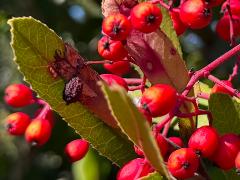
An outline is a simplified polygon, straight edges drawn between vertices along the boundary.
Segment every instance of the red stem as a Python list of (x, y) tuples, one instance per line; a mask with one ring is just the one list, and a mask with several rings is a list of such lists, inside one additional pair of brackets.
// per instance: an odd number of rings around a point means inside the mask
[(127, 83), (129, 85), (134, 85), (138, 84), (138, 85), (142, 83), (144, 81), (142, 79), (138, 78), (124, 78), (124, 79)]
[(95, 61), (88, 61), (84, 62), (88, 65), (99, 64), (105, 64), (106, 63), (111, 64), (114, 62), (110, 60), (99, 60), (101, 61), (97, 60)]

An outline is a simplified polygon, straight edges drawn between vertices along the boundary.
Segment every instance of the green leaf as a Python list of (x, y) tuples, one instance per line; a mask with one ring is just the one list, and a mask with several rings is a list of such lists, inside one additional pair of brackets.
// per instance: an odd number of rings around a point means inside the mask
[(144, 151), (145, 157), (149, 160), (153, 167), (164, 175), (169, 176), (168, 172), (166, 168), (162, 157), (157, 144), (154, 138), (150, 127), (148, 123), (129, 97), (124, 89), (118, 86), (113, 86), (110, 88), (106, 85), (102, 83), (102, 89), (105, 94), (109, 104), (110, 109), (111, 109), (113, 114), (117, 120), (123, 132), (137, 145)]
[(45, 25), (38, 21), (30, 17), (24, 17), (22, 18), (14, 18), (8, 21), (8, 22), (11, 27), (12, 42), (11, 43), (14, 54), (14, 58), (24, 76), (26, 81), (31, 84), (32, 88), (37, 92), (40, 97), (49, 103), (52, 108), (62, 116), (69, 125), (75, 129), (81, 136), (89, 141), (92, 145), (95, 148), (103, 155), (107, 157), (112, 161), (121, 166), (122, 165), (135, 157), (136, 157), (132, 147), (132, 143), (116, 130), (112, 129), (82, 106), (80, 103), (73, 103), (69, 105), (66, 105), (62, 98), (62, 94), (64, 87), (64, 81), (61, 79), (55, 79), (51, 77), (48, 68), (49, 63), (53, 61), (56, 49), (63, 51), (64, 45), (62, 39), (57, 36), (54, 32)]
[(218, 93), (220, 94), (213, 94), (210, 96), (209, 105), (209, 109), (212, 114), (213, 118), (213, 126), (216, 127), (221, 134), (228, 133), (232, 132), (233, 133), (239, 134), (240, 128), (240, 103), (239, 103), (233, 98), (232, 98), (228, 95)]
[[(211, 93), (211, 89), (208, 85), (204, 83), (199, 81), (199, 82), (194, 85), (194, 92), (196, 95), (200, 93), (204, 93), (209, 94)], [(198, 100), (199, 105), (201, 105), (205, 107), (208, 107), (208, 100), (200, 98)]]
[(172, 42), (172, 43), (176, 49), (179, 55), (182, 57), (182, 51), (178, 36), (177, 35), (175, 30), (173, 26), (173, 23), (169, 14), (169, 11), (166, 9), (162, 7), (161, 6), (161, 10), (163, 17), (163, 19), (160, 27), (161, 29), (167, 36)]
[(149, 174), (148, 175), (141, 178), (138, 180), (162, 180), (163, 178), (158, 172), (154, 172)]

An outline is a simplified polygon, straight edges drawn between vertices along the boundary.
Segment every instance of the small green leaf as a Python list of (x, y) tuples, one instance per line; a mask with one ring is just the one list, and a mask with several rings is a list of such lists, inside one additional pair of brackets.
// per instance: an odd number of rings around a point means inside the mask
[(113, 86), (110, 88), (106, 85), (102, 83), (102, 89), (105, 94), (109, 104), (110, 109), (111, 109), (113, 114), (117, 120), (123, 132), (137, 145), (143, 149), (145, 156), (150, 162), (155, 169), (168, 177), (169, 175), (167, 170), (164, 164), (164, 162), (150, 127), (148, 123), (143, 116), (138, 110), (136, 106), (134, 105), (132, 101), (127, 95), (126, 91), (122, 88), (118, 86)]
[[(208, 85), (204, 83), (199, 81), (199, 82), (195, 84), (194, 88), (194, 92), (196, 95), (200, 93), (204, 93), (209, 94), (211, 93), (211, 89)], [(201, 105), (205, 107), (208, 107), (208, 100), (200, 98), (198, 100), (199, 105)]]
[(148, 175), (141, 178), (138, 180), (162, 180), (163, 178), (158, 172), (154, 172), (149, 174)]
[(233, 98), (232, 98), (228, 95), (218, 93), (220, 94), (213, 94), (210, 96), (209, 105), (209, 109), (212, 114), (213, 118), (213, 123), (214, 127), (216, 127), (221, 134), (228, 133), (235, 133), (239, 134), (240, 128), (240, 103), (239, 103)]
[(107, 157), (112, 161), (121, 166), (122, 165), (132, 159), (136, 156), (132, 147), (132, 143), (117, 130), (113, 130), (102, 121), (97, 118), (79, 103), (73, 103), (69, 105), (66, 105), (62, 98), (62, 94), (64, 87), (64, 81), (61, 79), (54, 79), (50, 74), (48, 68), (49, 63), (53, 61), (56, 49), (63, 51), (64, 45), (62, 39), (58, 37), (55, 33), (44, 24), (30, 17), (24, 17), (22, 18), (14, 18), (8, 21), (8, 22), (11, 27), (12, 42), (11, 43), (14, 54), (14, 58), (24, 76), (26, 81), (30, 83), (33, 89), (37, 92), (40, 97), (49, 103), (52, 108), (62, 116), (69, 125), (75, 129), (81, 136), (89, 141), (92, 145), (95, 148), (103, 155)]
[(173, 23), (169, 14), (169, 11), (166, 9), (162, 7), (161, 6), (161, 10), (163, 17), (163, 19), (160, 27), (161, 29), (167, 36), (172, 42), (174, 46), (178, 52), (178, 53), (182, 58), (182, 51), (178, 36), (177, 35), (175, 30), (173, 26)]

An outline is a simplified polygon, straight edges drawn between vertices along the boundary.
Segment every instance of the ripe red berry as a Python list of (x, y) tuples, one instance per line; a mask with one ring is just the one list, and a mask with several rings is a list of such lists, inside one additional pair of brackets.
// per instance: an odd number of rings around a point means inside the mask
[(144, 33), (150, 33), (155, 31), (159, 28), (162, 21), (162, 14), (160, 9), (158, 6), (148, 2), (144, 2), (135, 6), (131, 11), (130, 17), (133, 28), (134, 28)]
[(210, 159), (214, 161), (214, 163), (224, 170), (229, 170), (234, 167), (235, 163), (235, 159), (240, 149), (240, 137), (235, 134), (231, 133), (227, 134), (226, 134), (220, 137), (219, 145), (213, 156)]
[(26, 129), (31, 121), (30, 117), (26, 114), (22, 112), (15, 112), (17, 113), (10, 114), (6, 119), (6, 123), (7, 131), (12, 135), (22, 135), (24, 134)]
[(153, 117), (162, 116), (170, 112), (174, 107), (176, 103), (177, 99), (176, 90), (172, 87), (170, 85), (162, 84), (157, 84), (145, 90), (141, 99), (140, 102), (143, 108), (147, 110)]
[[(229, 94), (230, 96), (234, 95), (226, 89), (224, 87), (217, 84), (215, 84), (212, 89), (211, 92), (212, 93), (220, 93)], [(222, 82), (228, 86), (232, 87), (232, 83), (231, 82), (226, 80), (222, 80)]]
[(74, 140), (68, 143), (65, 148), (65, 152), (70, 161), (73, 162), (77, 161), (83, 158), (87, 153), (89, 148), (89, 144), (88, 141), (87, 141), (83, 139), (77, 139), (75, 140)]
[(210, 22), (212, 18), (212, 14), (211, 10), (207, 8), (204, 0), (186, 0), (180, 7), (180, 18), (184, 24), (188, 25), (190, 28), (195, 29), (200, 29), (206, 27)]
[(22, 107), (33, 103), (33, 97), (32, 90), (30, 88), (23, 84), (11, 84), (13, 85), (9, 85), (5, 90), (5, 94), (4, 98), (6, 103), (11, 106), (16, 107)]
[(114, 84), (120, 85), (121, 86), (127, 90), (128, 92), (128, 86), (125, 80), (119, 76), (111, 74), (101, 74), (100, 77), (110, 86)]
[(159, 133), (156, 138), (158, 146), (163, 157), (167, 154), (168, 150), (168, 143), (163, 136)]
[(116, 75), (121, 76), (128, 73), (129, 72), (131, 67), (129, 62), (127, 61), (117, 61), (115, 62), (111, 63), (113, 64), (107, 64), (109, 63), (104, 64), (104, 68), (110, 72)]
[(173, 26), (175, 30), (177, 35), (179, 36), (185, 32), (187, 28), (187, 27), (181, 20), (179, 16), (179, 12), (171, 11), (170, 10), (170, 14), (173, 24)]
[(197, 154), (207, 158), (208, 157), (212, 156), (218, 147), (219, 143), (219, 136), (215, 128), (208, 126), (203, 126), (199, 128), (191, 135), (191, 136), (188, 143), (188, 147), (193, 149)]
[(240, 175), (240, 153), (239, 151), (235, 159), (235, 165), (237, 174)]
[[(224, 15), (218, 22), (216, 26), (216, 31), (220, 38), (221, 38), (226, 41), (230, 41), (230, 16), (228, 15)], [(233, 20), (233, 30), (234, 32), (233, 36), (236, 37), (240, 35), (240, 18), (237, 16), (232, 16)]]
[(46, 143), (49, 139), (51, 135), (52, 128), (48, 120), (44, 119), (34, 119), (29, 125), (26, 130), (25, 133), (25, 138), (27, 142), (34, 146), (40, 146)]
[(145, 160), (141, 158), (137, 158), (137, 159), (132, 160), (123, 166), (119, 171), (117, 175), (117, 180), (132, 180), (137, 179), (141, 177), (145, 176), (149, 173), (153, 172), (153, 168), (151, 166), (148, 162), (145, 162)]
[(240, 16), (240, 1), (238, 0), (233, 0), (229, 1), (225, 1), (222, 6), (221, 9), (222, 12), (224, 12), (224, 14), (229, 14), (227, 8), (227, 4), (230, 3), (229, 6), (230, 4), (231, 14), (233, 15)]
[(111, 60), (114, 61), (125, 58), (127, 56), (127, 52), (123, 45), (121, 41), (116, 41), (112, 40), (108, 37), (107, 36), (103, 36), (98, 42), (98, 53), (105, 59)]
[(129, 34), (131, 29), (131, 24), (127, 17), (122, 14), (118, 13), (110, 15), (108, 17), (104, 18), (102, 25), (102, 29), (103, 33), (104, 33), (110, 37), (114, 40), (125, 40)]
[[(180, 147), (183, 147), (184, 145), (183, 140), (179, 137), (169, 137), (168, 140), (169, 140), (175, 144)], [(169, 144), (168, 149), (168, 154), (169, 154), (176, 150), (171, 144)]]
[(199, 165), (199, 160), (197, 156), (193, 150), (189, 148), (182, 148), (173, 152), (169, 157), (167, 164), (167, 166), (169, 170), (173, 176), (180, 179), (184, 179), (192, 177), (197, 170)]
[[(46, 113), (45, 118), (47, 120), (50, 122), (51, 127), (53, 127), (55, 122), (54, 121), (53, 113), (52, 110), (48, 110)], [(33, 117), (37, 118), (37, 117), (41, 112), (43, 109), (44, 108), (40, 108), (35, 112), (35, 116)]]

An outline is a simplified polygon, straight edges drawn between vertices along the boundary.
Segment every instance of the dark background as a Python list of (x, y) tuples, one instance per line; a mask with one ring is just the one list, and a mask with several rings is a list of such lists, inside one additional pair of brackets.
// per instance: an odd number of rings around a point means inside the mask
[[(62, 180), (67, 180), (72, 179), (81, 180), (114, 179), (117, 168), (104, 158), (100, 156), (92, 149), (86, 159), (72, 165), (67, 160), (63, 152), (65, 144), (71, 140), (80, 137), (56, 114), (56, 122), (51, 139), (47, 144), (40, 148), (31, 148), (25, 141), (23, 137), (14, 137), (10, 136), (5, 132), (4, 125), (4, 118), (9, 114), (16, 111), (22, 111), (26, 112), (32, 116), (37, 108), (37, 106), (33, 106), (22, 109), (14, 109), (4, 104), (3, 97), (4, 88), (9, 84), (23, 81), (23, 77), (18, 71), (13, 61), (11, 49), (9, 44), (10, 40), (9, 27), (6, 22), (10, 17), (31, 16), (45, 23), (66, 41), (72, 43), (84, 57), (91, 60), (100, 59), (96, 51), (96, 44), (100, 36), (102, 19), (100, 5), (100, 0), (36, 0), (1, 0), (0, 3), (0, 97), (0, 118), (1, 122), (0, 131), (0, 180), (51, 180), (55, 179)], [(218, 38), (214, 30), (217, 20), (221, 15), (219, 12), (219, 8), (215, 8), (214, 13), (214, 18), (211, 25), (202, 30), (196, 31), (189, 30), (180, 38), (181, 40), (184, 55), (188, 68), (199, 69), (210, 62), (229, 49), (229, 45), (225, 42)], [(234, 61), (233, 60), (216, 69), (213, 73), (221, 79), (226, 79), (229, 73), (231, 73)], [(240, 80), (239, 75), (234, 81), (235, 88), (239, 87)], [(101, 65), (95, 67), (100, 72), (104, 72)], [(213, 85), (207, 81), (211, 87)]]

